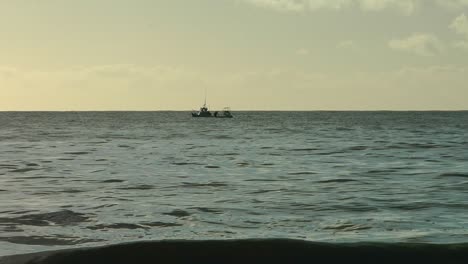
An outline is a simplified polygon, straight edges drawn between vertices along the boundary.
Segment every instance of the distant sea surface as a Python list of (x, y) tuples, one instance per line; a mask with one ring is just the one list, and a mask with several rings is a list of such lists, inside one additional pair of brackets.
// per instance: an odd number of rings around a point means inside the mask
[(0, 116), (0, 255), (6, 255), (55, 249), (101, 245), (144, 240), (179, 239), (287, 238), (326, 242), (418, 242), (445, 243), (468, 242), (468, 112), (233, 112), (234, 119), (191, 118), (188, 112), (2, 112)]

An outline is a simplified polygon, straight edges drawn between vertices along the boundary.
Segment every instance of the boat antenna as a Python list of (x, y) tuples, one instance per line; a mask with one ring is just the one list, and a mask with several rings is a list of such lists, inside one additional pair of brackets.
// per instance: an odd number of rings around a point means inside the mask
[(207, 90), (205, 87), (205, 98), (204, 105), (206, 108), (206, 100), (207, 94)]

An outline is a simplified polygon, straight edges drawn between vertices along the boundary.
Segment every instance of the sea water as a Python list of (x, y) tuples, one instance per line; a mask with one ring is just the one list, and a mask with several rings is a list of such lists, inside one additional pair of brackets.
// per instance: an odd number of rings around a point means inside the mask
[(440, 243), (468, 242), (468, 112), (234, 112), (234, 119), (192, 118), (189, 112), (2, 112), (0, 116), (0, 255), (6, 255), (55, 249), (92, 246), (144, 240), (180, 239), (288, 238), (326, 242), (417, 242)]

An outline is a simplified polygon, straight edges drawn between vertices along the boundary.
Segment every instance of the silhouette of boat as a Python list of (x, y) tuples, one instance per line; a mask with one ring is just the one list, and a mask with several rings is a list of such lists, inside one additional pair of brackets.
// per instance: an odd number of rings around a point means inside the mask
[(191, 113), (192, 117), (213, 117), (213, 116), (206, 105), (207, 97), (206, 92), (206, 88), (205, 90), (205, 97), (204, 104), (200, 109), (198, 112), (193, 112)]
[(225, 107), (222, 111), (216, 111), (212, 114), (209, 110), (205, 103), (200, 109), (198, 112), (193, 112), (191, 113), (192, 117), (204, 117), (223, 118), (233, 118), (233, 116), (229, 107)]
[(203, 105), (198, 112), (193, 112), (191, 113), (192, 117), (206, 117), (225, 118), (231, 118), (233, 117), (231, 113), (231, 111), (229, 107), (225, 107), (222, 111), (215, 111), (214, 114), (211, 113), (206, 105), (206, 90), (205, 93), (205, 100)]
[(198, 112), (192, 112), (192, 117), (213, 117), (213, 116), (209, 110), (208, 109), (206, 105), (206, 100), (205, 103), (200, 109)]
[(206, 105), (206, 89), (205, 92), (205, 102), (201, 108), (200, 106), (200, 111), (197, 112), (193, 111), (192, 113), (192, 117), (207, 117), (226, 118), (232, 118), (231, 109), (228, 107), (222, 108), (224, 109), (220, 112), (217, 111), (212, 114)]
[(214, 117), (219, 118), (233, 118), (232, 113), (231, 115), (231, 111), (229, 107), (225, 107), (220, 113), (218, 111), (214, 112)]

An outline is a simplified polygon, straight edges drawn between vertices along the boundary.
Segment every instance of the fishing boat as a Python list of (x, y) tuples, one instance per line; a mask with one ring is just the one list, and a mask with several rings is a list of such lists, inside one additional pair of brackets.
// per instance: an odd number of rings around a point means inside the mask
[(191, 113), (192, 117), (205, 117), (224, 118), (231, 118), (233, 117), (231, 113), (231, 111), (229, 107), (225, 107), (222, 111), (215, 111), (214, 114), (211, 113), (208, 108), (206, 104), (206, 90), (205, 92), (205, 100), (203, 106), (199, 108), (201, 109), (198, 111), (194, 111)]
[(192, 112), (192, 117), (213, 117), (213, 116), (206, 105), (206, 100), (205, 103), (200, 109), (198, 112)]
[(232, 113), (231, 115), (231, 111), (229, 107), (225, 107), (221, 112), (216, 111), (215, 113), (214, 111), (214, 117), (219, 118), (233, 118)]

